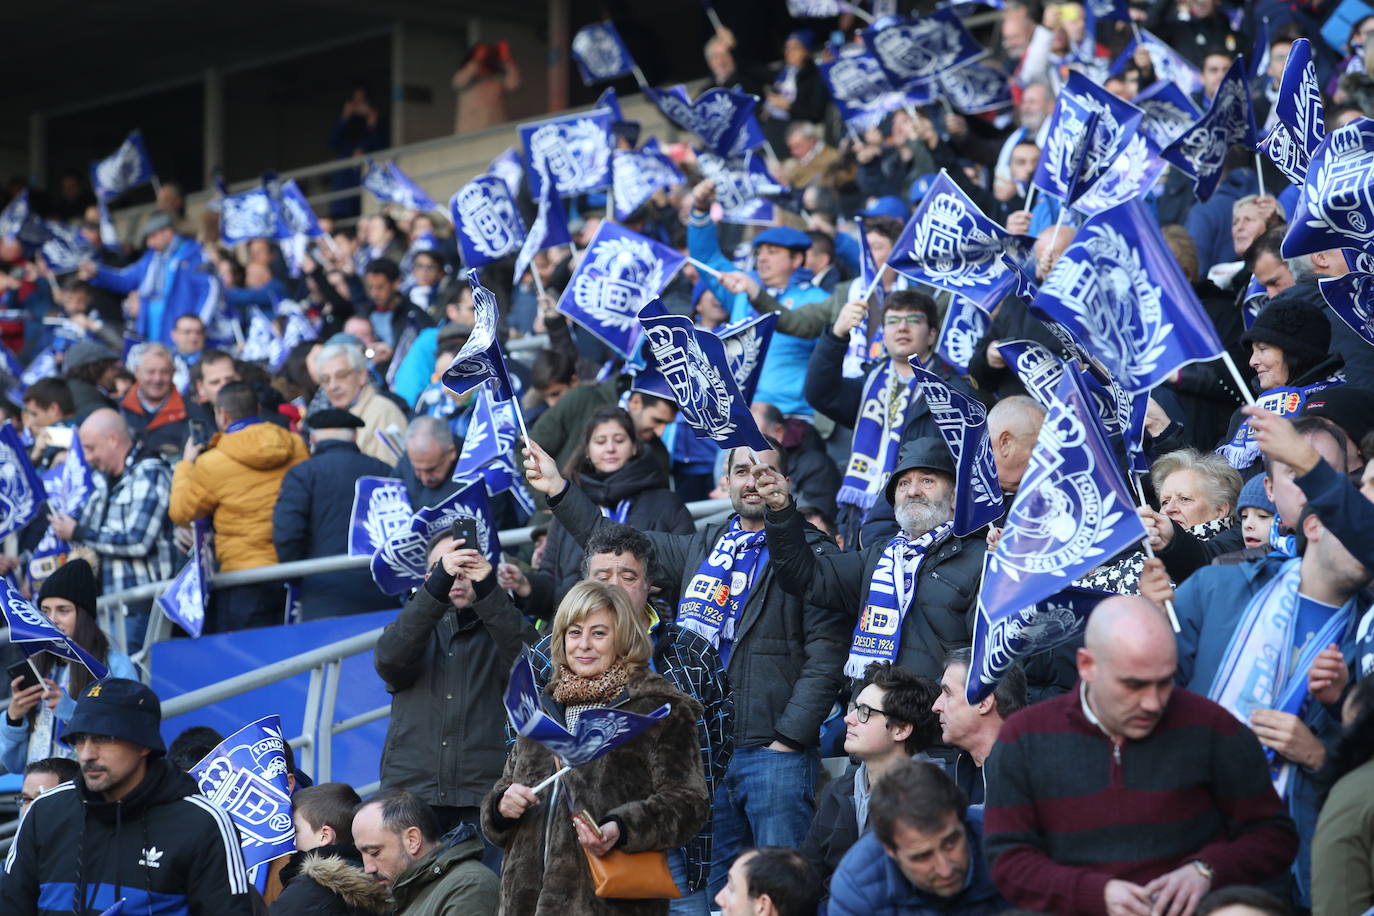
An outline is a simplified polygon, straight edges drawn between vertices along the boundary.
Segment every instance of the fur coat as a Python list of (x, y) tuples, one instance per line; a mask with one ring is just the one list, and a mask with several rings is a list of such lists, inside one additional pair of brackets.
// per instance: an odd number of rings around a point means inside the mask
[[(570, 816), (585, 808), (599, 824), (617, 820), (621, 831), (621, 852), (667, 851), (690, 841), (709, 817), (710, 801), (701, 769), (695, 722), (700, 713), (699, 705), (646, 667), (633, 672), (621, 696), (607, 705), (646, 715), (666, 702), (672, 706), (670, 716), (614, 750), (569, 772), (516, 822), (503, 817), (496, 809), (506, 789), (514, 782), (532, 787), (556, 771), (553, 753), (530, 739), (520, 737), (508, 758), (501, 778), (482, 804), (482, 826), (490, 842), (506, 849), (501, 879), (502, 913), (508, 916), (590, 916), (594, 914), (666, 914), (668, 900), (616, 900), (596, 898), (589, 868)], [(543, 698), (545, 712), (564, 722), (562, 707), (547, 696)]]

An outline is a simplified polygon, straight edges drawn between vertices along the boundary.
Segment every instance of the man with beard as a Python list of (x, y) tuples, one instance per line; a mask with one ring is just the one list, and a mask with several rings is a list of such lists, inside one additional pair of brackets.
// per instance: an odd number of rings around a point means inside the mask
[[(818, 766), (819, 726), (832, 707), (839, 684), (846, 623), (843, 616), (784, 591), (768, 561), (769, 536), (764, 527), (764, 505), (750, 469), (767, 466), (777, 480), (786, 481), (786, 460), (776, 440), (770, 440), (771, 450), (731, 449), (720, 486), (728, 491), (735, 513), (727, 520), (689, 534), (644, 532), (656, 551), (660, 581), (673, 584), (682, 596), (674, 622), (704, 637), (718, 653), (735, 695), (734, 752), (714, 801), (715, 861), (711, 877), (711, 894), (722, 888), (735, 855), (749, 846), (801, 846), (811, 823)], [(612, 523), (579, 488), (562, 477), (553, 458), (531, 438), (525, 451), (525, 469), (531, 487), (543, 493), (553, 514), (584, 549), (596, 530)], [(796, 534), (807, 550), (835, 551), (834, 545), (814, 528)]]
[(858, 552), (818, 553), (807, 547), (805, 525), (790, 496), (786, 479), (765, 464), (752, 468), (757, 489), (767, 507), (765, 528), (771, 550), (770, 562), (784, 589), (848, 616), (860, 607), (844, 672), (857, 680), (872, 661), (888, 661), (936, 681), (942, 676), (944, 657), (950, 649), (971, 644), (970, 611), (976, 598), (986, 544), (983, 536), (957, 537), (952, 534), (955, 467), (944, 440), (928, 436), (906, 444), (884, 490), (901, 530), (887, 542), (871, 545)]

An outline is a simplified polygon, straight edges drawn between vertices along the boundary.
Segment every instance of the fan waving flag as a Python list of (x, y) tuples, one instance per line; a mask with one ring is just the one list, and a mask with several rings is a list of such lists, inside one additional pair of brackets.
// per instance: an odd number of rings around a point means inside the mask
[(500, 545), (485, 486), (480, 481), (475, 481), (451, 494), (432, 507), (424, 507), (413, 514), (405, 526), (394, 531), (382, 544), (373, 556), (370, 567), (374, 581), (384, 594), (397, 595), (423, 584), (427, 573), (427, 548), (431, 540), (460, 517), (473, 519), (477, 523), (478, 547), (493, 565), (499, 562)]
[(727, 222), (748, 222), (744, 218), (753, 206), (763, 202), (765, 197), (786, 194), (790, 189), (778, 183), (768, 170), (762, 156), (754, 152), (738, 159), (728, 159), (703, 150), (697, 150), (697, 167), (701, 174), (714, 182), (716, 199), (724, 212), (723, 220)]
[(1252, 150), (1258, 145), (1253, 108), (1245, 76), (1244, 61), (1243, 56), (1237, 58), (1217, 89), (1217, 93), (1206, 113), (1190, 128), (1173, 141), (1163, 152), (1163, 157), (1196, 180), (1196, 197), (1204, 202), (1210, 199), (1220, 181), (1227, 154), (1232, 146), (1240, 145)]
[(863, 50), (818, 65), (843, 121), (854, 130), (863, 131), (878, 125), (888, 114), (904, 107), (910, 100), (907, 92), (894, 85), (873, 55)]
[(1111, 170), (1114, 162), (1123, 155), (1140, 128), (1144, 115), (1142, 111), (1093, 84), (1088, 78), (1074, 70), (1058, 97), (1050, 122), (1045, 152), (1040, 159), (1033, 180), (1035, 185), (1071, 206)]
[(623, 358), (632, 359), (642, 332), (637, 317), (644, 304), (658, 297), (687, 259), (675, 250), (603, 219), (563, 292), (557, 309), (596, 336)]
[(637, 67), (613, 24), (608, 21), (585, 26), (574, 35), (571, 44), (571, 51), (584, 84), (589, 86), (597, 83), (615, 79), (634, 72)]
[(12, 585), (8, 576), (0, 578), (0, 610), (10, 631), (10, 640), (28, 657), (46, 651), (59, 658), (85, 666), (95, 680), (99, 680), (108, 676), (109, 669), (54, 625)]
[(1282, 257), (1290, 258), (1334, 248), (1357, 248), (1374, 252), (1374, 119), (1359, 118), (1327, 134), (1313, 155), (1308, 167), (1307, 178), (1281, 246)]
[(46, 496), (43, 482), (31, 463), (27, 450), (20, 440), (12, 424), (4, 423), (0, 425), (0, 541), (20, 530), (38, 515)]
[(1157, 80), (1171, 82), (1190, 97), (1203, 91), (1202, 73), (1167, 43), (1144, 29), (1140, 29), (1137, 38), (1128, 43), (1116, 59), (1111, 68), (1112, 73), (1119, 74), (1131, 63), (1138, 47), (1143, 44), (1151, 60)]
[(980, 593), (974, 622), (970, 664), (967, 674), (966, 696), (969, 703), (979, 703), (993, 692), (997, 684), (1012, 666), (1031, 656), (1060, 646), (1074, 639), (1083, 631), (1090, 613), (1096, 605), (1114, 594), (1071, 586), (1051, 596), (1026, 607), (1014, 608), (1003, 605), (990, 612)]
[(1374, 347), (1374, 273), (1350, 272), (1338, 278), (1327, 278), (1319, 281), (1320, 292), (1328, 305), (1347, 325)]
[(521, 737), (530, 739), (546, 747), (566, 766), (579, 766), (594, 760), (629, 741), (670, 714), (671, 706), (666, 703), (646, 715), (613, 708), (596, 707), (582, 710), (571, 733), (542, 709), (539, 690), (530, 661), (530, 650), (526, 646), (512, 667), (510, 680), (503, 701), (512, 729)]
[(225, 243), (232, 244), (249, 239), (262, 238), (275, 239), (281, 237), (282, 223), (277, 205), (266, 188), (256, 188), (243, 192), (223, 197), (220, 202), (220, 236)]
[(525, 153), (526, 175), (531, 195), (538, 199), (544, 181), (551, 179), (562, 197), (567, 197), (603, 189), (612, 184), (611, 155), (614, 144), (611, 134), (613, 118), (608, 109), (594, 109), (590, 111), (520, 125), (519, 132)]
[(485, 386), (478, 391), (472, 410), (472, 420), (463, 439), (463, 446), (451, 478), (455, 482), (483, 481), (490, 497), (509, 490), (528, 518), (537, 509), (523, 484), (523, 475), (516, 463), (518, 451), (519, 430), (515, 413), (518, 407), (510, 401), (495, 401)]
[(214, 568), (213, 533), (211, 521), (209, 517), (194, 520), (192, 524), (193, 545), (190, 557), (175, 577), (165, 593), (157, 598), (157, 606), (174, 622), (194, 638), (202, 634), (206, 611), (208, 607)]
[(758, 98), (739, 90), (720, 88), (708, 89), (692, 102), (685, 87), (679, 85), (664, 91), (646, 87), (644, 92), (668, 120), (697, 135), (713, 153), (728, 158), (739, 157), (766, 142), (755, 114)]
[[(521, 245), (516, 260), (512, 284), (518, 284), (539, 251), (571, 243), (571, 234), (568, 228), (565, 210), (556, 186), (553, 182), (543, 180), (538, 198), (538, 207), (536, 217)], [(619, 203), (619, 195), (615, 194), (616, 202)]]
[(612, 164), (614, 215), (615, 220), (623, 220), (640, 208), (655, 192), (673, 187), (684, 183), (685, 178), (671, 158), (660, 150), (657, 138), (650, 138), (639, 150), (618, 150), (613, 153)]
[(1304, 155), (1302, 162), (1304, 174), (1306, 166), (1324, 138), (1324, 104), (1313, 61), (1310, 42), (1304, 37), (1293, 42), (1286, 62), (1274, 108), (1277, 119), (1286, 129)]
[(134, 129), (114, 153), (92, 165), (90, 172), (92, 190), (98, 199), (108, 201), (130, 189), (152, 181), (155, 173), (140, 131)]
[(1003, 514), (1003, 499), (986, 422), (986, 408), (979, 402), (951, 388), (938, 376), (925, 370), (914, 356), (909, 360), (914, 371), (917, 385), (952, 455), (956, 469), (954, 500), (953, 533), (960, 537), (966, 536), (998, 520)]
[(985, 216), (943, 169), (895, 243), (886, 265), (913, 280), (964, 296), (989, 313), (1009, 289), (1012, 276), (1000, 257), (1005, 253), (1019, 261), (1025, 259), (1033, 245), (1033, 239), (1013, 235)]
[(325, 234), (312, 207), (294, 179), (290, 179), (280, 184), (276, 197), (281, 221), (281, 238), (303, 236), (309, 238), (317, 238)]
[(478, 272), (474, 269), (468, 272), (475, 316), (473, 331), (444, 373), (442, 379), (443, 386), (459, 396), (484, 382), (499, 400), (509, 400), (516, 397), (496, 334), (499, 310), (494, 295), (480, 283)]
[(668, 313), (656, 298), (640, 310), (637, 318), (643, 327), (647, 348), (652, 353), (658, 372), (666, 379), (674, 394), (680, 416), (701, 437), (713, 439), (721, 449), (747, 446), (762, 451), (771, 449), (760, 432), (732, 371), (722, 341), (709, 333), (697, 331), (688, 317)]
[(913, 20), (900, 16), (883, 17), (864, 30), (863, 36), (865, 44), (878, 61), (894, 85), (904, 87), (913, 82), (924, 82), (981, 58), (989, 53), (974, 40), (955, 12), (945, 9)]
[(464, 263), (467, 267), (478, 268), (502, 259), (519, 250), (526, 235), (525, 227), (515, 202), (503, 180), (494, 175), (481, 175), (460, 188), (450, 199), (450, 213), (456, 229)]
[(418, 185), (406, 175), (393, 161), (388, 161), (383, 167), (368, 159), (368, 168), (361, 183), (381, 201), (394, 203), (406, 209), (421, 212), (442, 209), (439, 205)]
[[(227, 814), (238, 830), (245, 865), (248, 869), (295, 851), (295, 836), (284, 735), (279, 717), (272, 714), (245, 726), (226, 738), (189, 770), (206, 800)], [(145, 857), (152, 859), (151, 853), (145, 850)]]
[(409, 524), (412, 512), (407, 493), (401, 479), (372, 476), (362, 476), (355, 483), (355, 493), (350, 522), (348, 556), (373, 556), (388, 539)]
[(1138, 199), (1091, 217), (1080, 229), (1073, 244), (1064, 252), (1036, 298), (1035, 305), (1069, 330), (1081, 346), (1100, 361), (1123, 389), (1133, 395), (1156, 387), (1187, 363), (1215, 359), (1224, 349), (1211, 322), (1160, 233), (1157, 220)]

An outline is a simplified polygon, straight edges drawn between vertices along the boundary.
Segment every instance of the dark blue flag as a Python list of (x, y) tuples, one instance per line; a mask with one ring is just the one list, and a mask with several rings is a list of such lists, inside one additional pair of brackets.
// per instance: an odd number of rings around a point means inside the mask
[(1129, 0), (1085, 0), (1084, 7), (1085, 20), (1087, 24), (1087, 35), (1094, 35), (1096, 23), (1101, 20), (1112, 20), (1124, 22), (1131, 22)]
[(1050, 350), (1037, 342), (1028, 340), (1015, 339), (998, 341), (998, 350), (1008, 366), (1022, 383), (1028, 394), (1047, 410), (1054, 401), (1055, 392), (1065, 369), (1064, 363)]
[(973, 630), (971, 663), (967, 673), (966, 697), (970, 703), (978, 703), (992, 693), (997, 684), (1012, 666), (1034, 655), (1068, 643), (1082, 633), (1093, 607), (1113, 594), (1071, 586), (1035, 603), (1018, 609), (1004, 605), (990, 612), (980, 593)]
[(698, 332), (688, 317), (669, 313), (656, 298), (639, 310), (638, 319), (644, 330), (646, 349), (652, 353), (657, 371), (666, 379), (674, 393), (680, 415), (698, 436), (713, 439), (721, 449), (749, 447), (762, 451), (771, 449), (760, 432), (732, 371), (722, 340), (706, 332)]
[(468, 272), (475, 316), (473, 331), (444, 373), (442, 379), (443, 385), (460, 396), (480, 384), (485, 384), (499, 400), (512, 400), (515, 395), (499, 342), (496, 337), (499, 310), (494, 295), (480, 283), (478, 271), (474, 269)]
[(635, 72), (635, 63), (612, 22), (606, 21), (585, 26), (574, 35), (571, 44), (571, 52), (585, 86), (614, 79)]
[(900, 16), (883, 17), (864, 30), (863, 38), (870, 52), (875, 56), (893, 84), (902, 88), (913, 82), (924, 82), (984, 57), (988, 52), (973, 39), (958, 16), (952, 10), (941, 10), (913, 20)]
[(1353, 330), (1374, 347), (1374, 273), (1351, 272), (1339, 277), (1319, 280), (1321, 295), (1333, 311)]
[(1255, 80), (1267, 78), (1267, 72), (1270, 61), (1270, 37), (1268, 17), (1264, 16), (1260, 18), (1256, 31), (1256, 35), (1252, 50), (1252, 59), (1254, 63), (1247, 77)]
[(15, 588), (8, 576), (0, 578), (0, 610), (10, 630), (10, 640), (27, 657), (46, 651), (59, 658), (85, 666), (95, 680), (99, 680), (108, 676), (108, 668), (49, 621), (47, 617)]
[(943, 169), (895, 243), (886, 265), (911, 279), (970, 298), (989, 313), (1010, 287), (1011, 275), (1000, 258), (1005, 253), (1023, 261), (1033, 247), (1033, 240), (1023, 236), (1014, 236), (985, 216)]
[(914, 371), (917, 385), (951, 453), (956, 468), (953, 525), (954, 535), (963, 537), (997, 521), (1003, 513), (1003, 499), (986, 422), (986, 408), (979, 402), (951, 388), (938, 376), (925, 370), (913, 356), (909, 361)]
[(75, 225), (48, 220), (44, 225), (48, 236), (39, 249), (41, 256), (53, 273), (60, 275), (75, 272), (83, 261), (93, 259), (96, 250)]
[(274, 239), (281, 237), (282, 223), (277, 203), (266, 188), (257, 188), (226, 196), (220, 200), (220, 234), (223, 241), (228, 244), (258, 238)]
[(1281, 121), (1276, 121), (1259, 143), (1258, 149), (1265, 154), (1294, 185), (1300, 188), (1305, 184), (1308, 164), (1310, 155), (1295, 138), (1289, 128)]
[(611, 114), (613, 123), (621, 123), (625, 121), (619, 102), (618, 95), (613, 87), (608, 87), (598, 96), (594, 108), (608, 110)]
[(113, 154), (93, 164), (90, 171), (92, 189), (97, 198), (107, 201), (130, 189), (151, 181), (156, 176), (140, 131), (134, 129)]
[(1051, 118), (1045, 151), (1040, 158), (1033, 180), (1034, 185), (1070, 205), (1109, 173), (1114, 162), (1124, 154), (1144, 118), (1143, 112), (1094, 84), (1079, 72), (1073, 71), (1058, 98)]
[(1307, 180), (1301, 192), (1281, 247), (1282, 257), (1290, 258), (1335, 248), (1356, 248), (1374, 252), (1374, 119), (1359, 118), (1327, 134), (1313, 155), (1308, 167)]
[(510, 401), (495, 401), (485, 386), (478, 391), (472, 410), (472, 420), (463, 438), (463, 446), (451, 477), (452, 481), (467, 482), (479, 479), (483, 481), (489, 496), (509, 491), (528, 518), (536, 511), (532, 498), (524, 486), (522, 473), (517, 463), (520, 432), (516, 417), (517, 405)]
[(667, 702), (647, 715), (634, 713), (614, 708), (594, 707), (581, 712), (571, 733), (562, 725), (543, 711), (539, 691), (530, 662), (529, 649), (525, 648), (513, 665), (509, 684), (503, 702), (512, 728), (518, 735), (535, 741), (549, 750), (566, 766), (580, 766), (606, 754), (667, 717), (672, 710)]
[(455, 192), (450, 201), (450, 210), (465, 265), (471, 268), (481, 267), (507, 257), (519, 249), (527, 234), (517, 206), (504, 181), (494, 175), (483, 175), (474, 179)]
[(1201, 112), (1188, 96), (1172, 82), (1161, 80), (1152, 84), (1133, 99), (1132, 103), (1145, 114), (1140, 128), (1161, 151), (1192, 126), (1201, 116)]
[(1220, 181), (1227, 154), (1232, 146), (1240, 145), (1252, 150), (1258, 145), (1253, 108), (1245, 75), (1243, 56), (1237, 58), (1219, 86), (1216, 95), (1206, 113), (1190, 128), (1173, 141), (1163, 152), (1164, 158), (1181, 169), (1196, 181), (1196, 195), (1200, 201), (1209, 200)]
[(270, 715), (251, 723), (227, 737), (189, 771), (204, 797), (213, 805), (226, 813), (238, 831), (245, 867), (250, 868), (295, 851), (295, 837), (289, 788), (285, 738), (279, 716)]
[[(1307, 165), (1325, 136), (1323, 97), (1312, 58), (1311, 46), (1308, 39), (1300, 38), (1293, 42), (1286, 62), (1274, 108), (1278, 124), (1285, 128), (1288, 138), (1299, 153), (1300, 168), (1293, 170), (1305, 176), (1294, 183), (1301, 185), (1305, 179)], [(1273, 151), (1266, 150), (1282, 170), (1283, 164)], [(1281, 138), (1277, 144), (1271, 139), (1271, 145), (1283, 146)], [(1283, 170), (1292, 177), (1288, 168)]]
[(988, 332), (991, 322), (988, 314), (973, 301), (956, 293), (952, 298), (940, 330), (940, 335), (935, 351), (937, 355), (961, 374), (967, 374), (968, 368), (978, 343)]
[(1150, 57), (1157, 79), (1173, 83), (1187, 95), (1192, 96), (1203, 91), (1203, 83), (1200, 71), (1166, 42), (1144, 29), (1139, 29), (1137, 38), (1128, 43), (1116, 59), (1111, 68), (1111, 73), (1119, 74), (1130, 64), (1139, 45), (1143, 45)]
[(3, 422), (0, 426), (0, 541), (20, 530), (38, 515), (46, 497), (45, 488), (12, 424)]
[(406, 175), (393, 161), (389, 161), (383, 166), (379, 166), (369, 158), (367, 171), (362, 180), (363, 186), (384, 202), (392, 202), (406, 209), (421, 212), (439, 210), (440, 206), (417, 184)]
[(613, 153), (612, 163), (614, 219), (623, 221), (650, 199), (655, 192), (683, 184), (685, 177), (670, 157), (661, 151), (656, 138), (650, 138), (639, 150), (618, 150)]
[(1253, 324), (1259, 313), (1268, 303), (1267, 290), (1253, 274), (1242, 297), (1242, 319), (1245, 330), (1249, 329)]
[(941, 74), (936, 78), (940, 93), (954, 110), (966, 115), (982, 114), (1011, 107), (1012, 97), (1009, 78), (1004, 72), (994, 67), (978, 63), (974, 63)]
[(763, 144), (765, 140), (755, 114), (758, 98), (739, 90), (720, 88), (707, 89), (693, 102), (684, 87), (679, 85), (664, 91), (646, 87), (644, 92), (668, 120), (697, 135), (713, 153), (728, 158), (742, 157), (749, 151)]
[(702, 176), (715, 182), (716, 199), (724, 212), (723, 221), (746, 223), (751, 209), (765, 198), (787, 194), (791, 190), (778, 182), (768, 170), (761, 154), (751, 153), (742, 158), (728, 159), (703, 150), (697, 150), (697, 167)]
[(78, 435), (74, 431), (66, 457), (54, 477), (50, 478), (46, 486), (47, 500), (51, 509), (58, 513), (78, 517), (82, 508), (95, 494), (95, 483), (92, 469), (87, 461)]
[(607, 109), (593, 110), (519, 125), (519, 132), (525, 153), (525, 172), (531, 195), (538, 200), (544, 180), (550, 177), (561, 196), (568, 197), (603, 189), (611, 185), (611, 153), (614, 147), (611, 132), (613, 117)]
[(348, 556), (373, 556), (388, 539), (409, 524), (412, 514), (407, 492), (401, 479), (363, 475), (355, 483), (355, 492), (350, 519)]
[(296, 237), (317, 238), (325, 234), (314, 211), (294, 179), (279, 183), (275, 196), (279, 211), (280, 223), (280, 238), (292, 238)]
[(499, 562), (500, 548), (485, 486), (476, 480), (466, 487), (456, 491), (434, 506), (422, 508), (413, 514), (406, 526), (393, 532), (373, 555), (370, 568), (375, 583), (382, 592), (389, 595), (397, 595), (422, 585), (427, 574), (427, 546), (434, 537), (452, 526), (453, 522), (461, 517), (474, 519), (477, 527), (479, 544), (465, 546), (480, 549), (493, 565)]
[(1138, 199), (1092, 217), (1085, 223), (1042, 287), (1034, 304), (1068, 329), (1082, 347), (1098, 359), (1125, 391), (1135, 394), (1155, 388), (1186, 363), (1215, 359), (1223, 350), (1214, 327), (1160, 233), (1157, 220)]
[(738, 385), (746, 403), (752, 402), (760, 376), (762, 367), (771, 343), (778, 317), (775, 312), (754, 316), (714, 328), (709, 330), (722, 342), (731, 373)]
[(13, 239), (18, 237), (32, 216), (28, 200), (28, 192), (26, 188), (15, 195), (0, 213), (0, 239)]
[(864, 131), (879, 124), (888, 114), (902, 108), (910, 102), (909, 94), (893, 84), (872, 54), (863, 51), (838, 57), (832, 61), (819, 64), (819, 68), (842, 119), (853, 130)]
[(597, 337), (624, 359), (633, 359), (641, 333), (637, 315), (646, 303), (658, 297), (687, 260), (678, 251), (608, 221), (602, 221), (562, 294), (557, 309)]
[(215, 561), (213, 548), (211, 518), (195, 519), (192, 524), (193, 544), (191, 554), (186, 563), (174, 578), (165, 593), (157, 598), (157, 606), (174, 622), (194, 638), (201, 636), (210, 595)]
[(538, 199), (538, 206), (536, 216), (520, 247), (516, 259), (512, 285), (517, 285), (539, 251), (549, 248), (570, 243), (571, 237), (563, 204), (554, 182), (542, 182)]

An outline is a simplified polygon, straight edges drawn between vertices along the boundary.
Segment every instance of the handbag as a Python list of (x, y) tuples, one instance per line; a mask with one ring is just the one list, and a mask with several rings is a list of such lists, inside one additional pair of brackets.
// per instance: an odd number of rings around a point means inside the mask
[[(681, 895), (668, 869), (666, 853), (662, 851), (628, 853), (614, 849), (598, 857), (582, 846), (593, 880), (595, 897), (612, 899), (678, 899)], [(601, 831), (593, 819), (585, 810), (574, 816), (600, 837)]]

